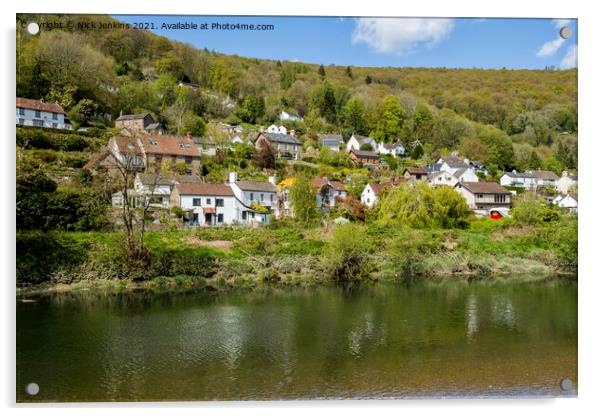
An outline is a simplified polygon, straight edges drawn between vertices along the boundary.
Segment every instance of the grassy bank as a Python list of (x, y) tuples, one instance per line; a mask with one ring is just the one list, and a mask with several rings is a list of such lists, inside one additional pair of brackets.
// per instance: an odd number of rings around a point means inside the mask
[(17, 237), (17, 286), (21, 288), (103, 285), (122, 287), (190, 287), (195, 286), (218, 290), (236, 287), (255, 287), (259, 285), (310, 285), (353, 280), (369, 281), (427, 277), (434, 278), (456, 277), (469, 279), (502, 276), (550, 276), (559, 274), (576, 275), (577, 261), (577, 219), (565, 219), (556, 223), (534, 226), (520, 226), (506, 220), (496, 221), (481, 219), (471, 222), (468, 229), (438, 229), (418, 230), (385, 223), (321, 227), (302, 229), (290, 225), (256, 229), (235, 228), (159, 231), (147, 233), (146, 244), (151, 253), (149, 266), (141, 267), (129, 261), (123, 250), (122, 234), (107, 232), (18, 232)]

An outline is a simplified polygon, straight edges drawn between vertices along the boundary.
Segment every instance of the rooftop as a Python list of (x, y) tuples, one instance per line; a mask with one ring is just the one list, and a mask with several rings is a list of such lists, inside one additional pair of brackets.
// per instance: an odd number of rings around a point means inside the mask
[(271, 142), (290, 144), (301, 145), (302, 143), (295, 137), (291, 135), (287, 134), (275, 133), (263, 132), (262, 134)]
[(214, 183), (192, 182), (183, 182), (177, 184), (176, 187), (181, 195), (192, 195), (225, 196), (235, 196), (232, 190), (229, 185), (224, 184)]
[(62, 107), (57, 103), (48, 103), (41, 100), (36, 100), (24, 98), (16, 97), (16, 107), (34, 110), (62, 114), (66, 114)]
[(277, 187), (273, 184), (269, 182), (262, 181), (246, 180), (240, 180), (235, 182), (238, 187), (244, 191), (249, 191), (272, 192), (277, 192)]
[(143, 119), (147, 116), (151, 114), (147, 112), (146, 113), (134, 114), (129, 114), (121, 115), (115, 120), (117, 121), (121, 121), (134, 120)]
[(511, 194), (511, 192), (497, 183), (493, 182), (459, 182), (457, 186), (463, 186), (469, 191), (474, 194), (478, 193), (481, 194)]
[(158, 135), (149, 134), (140, 137), (140, 140), (146, 153), (155, 154), (160, 154), (181, 156), (200, 157), (198, 149), (196, 145), (190, 137), (184, 136)]

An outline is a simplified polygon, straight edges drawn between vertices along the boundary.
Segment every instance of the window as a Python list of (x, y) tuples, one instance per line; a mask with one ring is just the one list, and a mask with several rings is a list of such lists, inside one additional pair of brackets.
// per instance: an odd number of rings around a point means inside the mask
[(56, 123), (52, 123), (52, 128), (55, 128), (55, 130), (58, 126), (58, 124)]
[(216, 207), (223, 207), (224, 205), (224, 199), (218, 198), (216, 198)]
[(272, 194), (270, 194), (270, 200), (272, 203), (274, 199), (274, 195)]
[(201, 206), (201, 198), (193, 198), (193, 206)]
[(192, 162), (192, 157), (190, 156), (186, 156), (185, 159), (185, 163), (187, 164), (191, 164)]
[(483, 198), (483, 194), (477, 194), (477, 198)]
[(35, 117), (41, 117), (41, 112), (39, 110), (35, 110)]
[(254, 193), (250, 193), (250, 200), (253, 201), (254, 199)]
[(505, 203), (505, 195), (501, 194), (495, 194), (494, 197), (494, 201), (497, 203)]
[(220, 214), (217, 215), (217, 222), (219, 223), (223, 223), (224, 217), (224, 215), (220, 213)]
[(206, 198), (206, 203), (207, 205), (211, 205), (211, 198)]
[(247, 211), (243, 211), (242, 214), (242, 219), (245, 220), (247, 219)]
[(19, 118), (19, 124), (24, 125), (25, 123), (25, 119), (21, 118)]
[(37, 127), (42, 127), (44, 126), (44, 122), (41, 120), (33, 120), (33, 125)]
[(155, 161), (157, 164), (161, 164), (162, 162), (162, 155), (155, 155)]
[(23, 108), (18, 108), (18, 114), (21, 115), (25, 115), (25, 109)]
[(263, 201), (264, 201), (264, 194), (262, 194), (264, 193), (260, 194), (260, 200)]
[(58, 114), (56, 113), (52, 113), (52, 119), (54, 120), (58, 120)]

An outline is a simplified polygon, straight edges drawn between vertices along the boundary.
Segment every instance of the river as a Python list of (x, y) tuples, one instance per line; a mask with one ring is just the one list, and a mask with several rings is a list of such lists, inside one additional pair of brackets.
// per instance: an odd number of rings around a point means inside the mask
[[(577, 284), (557, 281), (541, 283), (515, 283), (467, 282), (451, 281), (368, 285), (356, 287), (322, 287), (307, 289), (273, 289), (251, 292), (212, 293), (133, 291), (114, 293), (95, 290), (45, 294), (17, 300), (17, 401), (22, 402), (76, 401), (252, 400), (338, 398), (369, 398), (549, 396), (576, 396), (577, 374)], [(32, 397), (25, 392), (25, 385), (36, 382), (40, 392)], [(574, 387), (566, 391), (560, 388), (561, 379), (570, 378)]]

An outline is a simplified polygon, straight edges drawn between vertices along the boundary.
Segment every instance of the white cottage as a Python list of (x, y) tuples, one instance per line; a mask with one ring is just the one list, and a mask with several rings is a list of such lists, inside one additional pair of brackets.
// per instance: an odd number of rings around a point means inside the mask
[(578, 182), (578, 178), (577, 175), (568, 173), (567, 171), (564, 171), (561, 177), (557, 180), (556, 185), (556, 189), (563, 194), (567, 194), (572, 187), (577, 186)]
[(506, 208), (510, 208), (512, 195), (510, 191), (498, 184), (493, 182), (458, 182), (454, 188), (465, 198), (470, 209), (484, 214), (489, 209), (495, 207)]
[(237, 200), (231, 187), (225, 184), (194, 182), (176, 184), (171, 195), (172, 204), (179, 206), (187, 213), (188, 222), (192, 225), (197, 225), (206, 226), (231, 224), (239, 220), (241, 210)]
[(367, 145), (373, 150), (371, 151), (376, 151), (377, 147), (377, 144), (374, 138), (364, 136), (356, 135), (355, 134), (351, 136), (346, 145), (346, 151), (349, 152), (353, 150), (356, 151), (360, 151), (362, 146)]
[(390, 155), (394, 157), (403, 157), (405, 154), (405, 149), (402, 143), (398, 142), (399, 143), (388, 143), (380, 142), (377, 147), (376, 152), (383, 155)]
[(57, 103), (48, 103), (43, 101), (17, 97), (16, 100), (16, 124), (19, 125), (71, 130), (72, 126), (71, 123), (62, 107)]
[(236, 171), (229, 174), (229, 180), (228, 184), (231, 188), (235, 196), (241, 205), (240, 221), (245, 222), (258, 222), (267, 223), (269, 220), (269, 214), (275, 213), (277, 208), (277, 196), (278, 188), (276, 187), (274, 175), (269, 177), (268, 182), (249, 180), (238, 180)]
[(282, 126), (276, 126), (275, 124), (271, 124), (264, 132), (277, 134), (281, 134), (285, 135), (288, 134), (288, 131), (286, 127), (281, 125)]
[(369, 208), (372, 208), (378, 201), (379, 194), (386, 188), (386, 184), (368, 183), (362, 192), (360, 199), (361, 202)]

